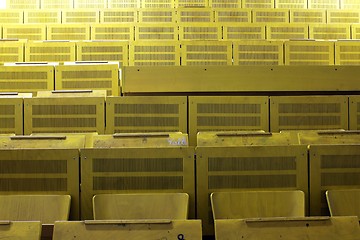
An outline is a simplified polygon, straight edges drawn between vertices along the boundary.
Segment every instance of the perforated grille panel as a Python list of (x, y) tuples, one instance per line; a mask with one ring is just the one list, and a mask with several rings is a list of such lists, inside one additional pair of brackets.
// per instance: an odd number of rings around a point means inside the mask
[[(23, 97), (27, 96), (19, 94), (17, 95), (6, 95), (4, 96), (0, 95), (0, 134), (10, 133), (14, 133), (20, 135), (24, 134), (23, 133)], [(28, 94), (27, 98), (28, 97), (31, 97), (31, 94)]]
[(359, 23), (360, 21), (360, 13), (359, 11), (343, 10), (328, 10), (327, 13), (327, 23)]
[(350, 33), (350, 25), (342, 24), (330, 24), (312, 25), (313, 24), (309, 25), (309, 37), (312, 39), (335, 39), (333, 40), (342, 39), (350, 39), (351, 34)]
[(248, 24), (239, 24), (235, 25), (231, 24), (223, 26), (223, 39), (226, 40), (258, 40), (265, 39), (265, 25), (261, 24), (250, 23)]
[(30, 92), (35, 93), (42, 90), (50, 90), (54, 89), (54, 66), (0, 66), (0, 87), (1, 91), (6, 92)]
[(308, 0), (308, 8), (311, 9), (339, 9), (340, 1), (336, 0)]
[(170, 192), (187, 192), (190, 197), (190, 216), (194, 216), (195, 203), (194, 176), (194, 153), (193, 149), (185, 147), (181, 148), (136, 148), (141, 146), (136, 145), (132, 148), (114, 149), (86, 149), (82, 151), (82, 219), (91, 219), (92, 215), (92, 207), (91, 200), (94, 194), (109, 193), (131, 193)]
[[(20, 104), (18, 100), (18, 102), (12, 102), (7, 100), (6, 102), (2, 101), (5, 100), (0, 98), (0, 125), (0, 133), (15, 133), (16, 129), (15, 123), (16, 121), (15, 112), (17, 111), (15, 110), (17, 106), (21, 106), (22, 108), (22, 101), (20, 98)], [(18, 134), (22, 134), (22, 133), (21, 129), (17, 129)], [(19, 120), (21, 119), (16, 119)]]
[(90, 40), (90, 26), (85, 24), (58, 24), (56, 25), (48, 25), (47, 28), (47, 40)]
[(108, 0), (108, 8), (139, 8), (141, 7), (140, 2), (141, 1), (135, 0)]
[(308, 26), (304, 24), (291, 24), (287, 23), (289, 24), (270, 24), (266, 26), (266, 39), (285, 39), (283, 40), (290, 39), (308, 39)]
[(273, 3), (276, 1), (272, 0), (242, 0), (242, 8), (248, 8), (252, 9), (263, 8), (274, 8), (275, 4)]
[(351, 27), (351, 38), (354, 39), (360, 39), (360, 24), (352, 24)]
[(288, 41), (284, 43), (285, 49), (285, 64), (288, 65), (334, 65), (334, 42), (309, 41)]
[(52, 10), (26, 10), (28, 11), (24, 11), (24, 23), (61, 23), (61, 13), (60, 11)]
[(215, 41), (217, 42), (209, 41), (189, 41), (187, 42), (183, 42), (181, 48), (181, 65), (188, 65), (186, 66), (195, 65), (232, 65), (232, 42), (225, 42)]
[(100, 14), (98, 10), (63, 10), (62, 13), (62, 23), (99, 23), (100, 21)]
[(133, 41), (135, 36), (134, 35), (134, 26), (130, 24), (94, 24), (96, 25), (91, 25), (91, 40), (122, 40)]
[(197, 169), (197, 217), (202, 220), (203, 228), (203, 234), (209, 235), (213, 234), (213, 225), (211, 217), (211, 207), (209, 195), (213, 192), (228, 191), (255, 190), (279, 190), (300, 189), (307, 193), (307, 151), (306, 146), (275, 146), (221, 147), (204, 147), (198, 146), (196, 152), (197, 159), (196, 163)]
[(339, 3), (341, 4), (341, 9), (360, 9), (360, 3), (356, 0), (343, 0)]
[(106, 125), (106, 133), (110, 134), (114, 133), (141, 132), (187, 132), (187, 101), (186, 97), (157, 97), (154, 96), (150, 97), (111, 97), (107, 98)]
[(0, 41), (0, 62), (23, 62), (24, 60), (24, 43), (16, 41)]
[(208, 0), (175, 0), (175, 8), (188, 7), (208, 7)]
[(176, 7), (175, 6), (175, 2), (171, 0), (145, 0), (141, 1), (141, 7), (144, 8), (162, 8), (167, 9)]
[(360, 65), (360, 42), (356, 41), (338, 41), (336, 42), (335, 43), (335, 64), (338, 65)]
[(310, 214), (314, 216), (324, 215), (328, 216), (329, 213), (325, 195), (326, 190), (337, 189), (341, 189), (360, 188), (360, 177), (359, 173), (360, 163), (360, 158), (359, 145), (310, 145), (309, 157), (310, 167)]
[(290, 9), (290, 23), (326, 23), (326, 11), (324, 10), (318, 10), (308, 9), (304, 10)]
[(167, 40), (169, 41), (174, 40), (178, 40), (178, 26), (175, 24), (170, 24), (163, 23), (161, 24), (155, 23), (151, 24), (140, 24), (136, 25), (135, 30), (135, 40), (139, 41), (144, 40)]
[(100, 64), (96, 62), (92, 64), (82, 63), (77, 63), (69, 65), (64, 65), (56, 66), (56, 78), (55, 89), (58, 90), (106, 90), (108, 95), (119, 96), (119, 67), (117, 63), (105, 62)]
[(234, 11), (237, 8), (241, 8), (241, 0), (209, 0), (209, 7), (214, 8), (233, 8)]
[(179, 26), (179, 39), (182, 40), (218, 40), (222, 39), (222, 33), (221, 26), (214, 24), (209, 24), (211, 23), (205, 24), (196, 24), (194, 23), (190, 25), (183, 25)]
[(289, 23), (289, 10), (285, 9), (270, 9), (264, 10), (254, 9), (252, 12), (252, 22), (257, 23)]
[(100, 10), (100, 23), (132, 23), (137, 22), (137, 13), (135, 9), (102, 9), (104, 10)]
[(348, 129), (348, 99), (344, 96), (303, 96), (299, 97), (271, 97), (270, 100), (271, 103), (270, 108), (270, 130), (276, 132), (283, 130), (318, 129)]
[(297, 1), (291, 0), (276, 0), (275, 3), (275, 8), (290, 9), (307, 9), (307, 0), (295, 0)]
[(269, 122), (268, 97), (242, 97), (234, 96), (230, 97), (220, 96), (203, 97), (193, 96), (189, 98), (189, 135), (190, 145), (196, 146), (196, 133), (203, 131), (229, 131), (252, 130), (261, 130), (268, 131), (269, 127), (268, 122)]
[(360, 130), (360, 96), (350, 96), (349, 99), (349, 129), (354, 130)]
[(15, 38), (19, 39), (38, 40), (45, 40), (46, 38), (46, 29), (45, 25), (17, 24), (9, 24), (7, 25), (3, 25), (3, 38)]
[(214, 11), (215, 17), (215, 22), (224, 22), (243, 23), (251, 23), (251, 10), (239, 9), (217, 9)]
[(75, 42), (30, 42), (26, 44), (25, 61), (30, 62), (56, 62), (75, 61)]
[(107, 0), (74, 0), (74, 8), (76, 9), (87, 8), (96, 9), (107, 8)]
[(44, 9), (66, 9), (73, 8), (73, 0), (41, 0), (41, 8)]
[(6, 10), (0, 10), (0, 24), (8, 23), (15, 24), (19, 24), (23, 23), (23, 11), (13, 10), (8, 9)]
[(283, 58), (283, 41), (238, 41), (233, 43), (233, 51), (234, 65), (284, 65)]
[(104, 133), (104, 102), (105, 98), (85, 97), (81, 98), (71, 97), (65, 98), (38, 98), (26, 99), (24, 100), (25, 118), (26, 119), (24, 129), (25, 134), (37, 133), (60, 132), (98, 132), (99, 134)]
[(80, 61), (116, 61), (120, 63), (120, 66), (128, 66), (129, 63), (128, 58), (128, 43), (123, 41), (100, 41), (95, 42), (80, 42), (76, 44), (77, 50), (77, 60)]
[(189, 8), (183, 8), (177, 10), (178, 19), (177, 20), (178, 23), (195, 22), (214, 22), (214, 18), (212, 9), (208, 8), (193, 9)]
[(139, 12), (139, 22), (142, 23), (157, 23), (161, 22), (168, 23), (175, 23), (176, 21), (176, 14), (175, 10), (171, 9), (161, 9), (157, 8), (159, 9), (140, 9)]
[(71, 210), (71, 219), (79, 219), (79, 155), (78, 150), (54, 149), (28, 149), (26, 150), (18, 149), (16, 150), (1, 150), (0, 165), (1, 172), (0, 181), (0, 190), (1, 194), (20, 194), (24, 195), (29, 194), (70, 194), (72, 199)]
[(6, 0), (6, 8), (11, 9), (39, 9), (40, 7), (40, 0)]
[(129, 59), (130, 66), (176, 66), (180, 65), (180, 43), (177, 41), (156, 41), (151, 42), (151, 41), (146, 42), (142, 41), (140, 42), (135, 42), (130, 44)]

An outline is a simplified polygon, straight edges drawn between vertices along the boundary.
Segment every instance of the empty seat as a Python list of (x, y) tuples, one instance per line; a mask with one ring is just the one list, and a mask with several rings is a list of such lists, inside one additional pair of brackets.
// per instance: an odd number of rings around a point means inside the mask
[(62, 220), (68, 220), (70, 208), (71, 196), (69, 195), (0, 195), (0, 219), (6, 220), (17, 221), (40, 221), (44, 224), (54, 224), (55, 221)]
[(125, 219), (123, 220), (142, 219), (187, 219), (188, 213), (188, 207), (189, 197), (187, 193), (155, 193), (151, 194), (101, 194), (93, 196), (93, 214), (95, 220), (111, 220), (115, 219), (118, 220)]
[(326, 195), (327, 201), (331, 216), (358, 216), (359, 220), (360, 218), (360, 189), (343, 189), (341, 190), (330, 190), (326, 191)]
[(304, 192), (297, 190), (293, 191), (251, 191), (229, 192), (215, 192), (211, 194), (211, 202), (214, 219), (239, 219), (252, 218), (275, 217), (303, 217), (305, 213)]

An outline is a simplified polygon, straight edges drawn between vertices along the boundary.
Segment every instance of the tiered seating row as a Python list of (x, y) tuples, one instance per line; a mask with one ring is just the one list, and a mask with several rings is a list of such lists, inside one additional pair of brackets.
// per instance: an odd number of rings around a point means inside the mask
[(28, 94), (3, 95), (0, 99), (0, 133), (30, 134), (34, 133), (59, 132), (97, 132), (101, 134), (125, 133), (130, 132), (181, 132), (188, 133), (191, 146), (196, 146), (196, 133), (203, 131), (211, 131), (260, 130), (276, 132), (283, 130), (322, 129), (347, 129), (356, 130), (360, 129), (359, 117), (360, 113), (358, 106), (360, 102), (360, 96), (274, 96), (270, 97), (264, 96), (252, 97), (234, 96), (141, 96), (105, 97), (106, 92), (99, 90), (76, 92), (71, 91), (65, 92), (38, 92), (38, 97), (32, 97)]
[(170, 23), (164, 23), (159, 26), (159, 23), (141, 23), (137, 24), (51, 24), (47, 25), (41, 24), (15, 24), (3, 25), (0, 29), (0, 35), (4, 40), (9, 39), (21, 39), (33, 41), (52, 40), (70, 41), (91, 40), (106, 40), (141, 41), (145, 41), (208, 40), (263, 40), (316, 39), (334, 40), (349, 39), (359, 40), (359, 32), (360, 24), (302, 24), (280, 23), (269, 24), (261, 23), (186, 23), (182, 24)]
[[(119, 62), (121, 66), (204, 66), (237, 65), (241, 66), (262, 65), (356, 65), (360, 65), (360, 41), (303, 41), (259, 40), (199, 41), (180, 41), (176, 40), (166, 41), (144, 41), (140, 40), (131, 42), (123, 41), (67, 41), (63, 42), (43, 41), (32, 41), (28, 42), (16, 41), (0, 41), (0, 62), (61, 62), (84, 61), (114, 61)], [(239, 35), (246, 27), (229, 27), (226, 35)], [(259, 35), (265, 34), (265, 25), (263, 30), (260, 30)], [(158, 35), (149, 32), (143, 35)], [(271, 35), (277, 35), (271, 31)], [(271, 30), (275, 31), (275, 27)]]
[(197, 22), (210, 23), (302, 23), (308, 23), (316, 24), (325, 23), (329, 24), (333, 23), (340, 24), (360, 23), (360, 10), (352, 9), (351, 10), (321, 9), (315, 10), (286, 8), (278, 9), (231, 8), (213, 8), (207, 7), (205, 8), (180, 8), (176, 9), (166, 8), (142, 8), (108, 9), (93, 10), (89, 9), (35, 10), (0, 10), (0, 24), (95, 24), (99, 23), (104, 24), (147, 23), (191, 23)]
[[(301, 190), (305, 193), (306, 215), (316, 216), (328, 214), (325, 196), (325, 190), (340, 188), (347, 189), (359, 186), (357, 175), (359, 170), (359, 132), (335, 131), (310, 131), (271, 133), (256, 131), (254, 132), (203, 132), (198, 135), (196, 148), (188, 147), (186, 135), (178, 133), (123, 134), (119, 135), (73, 134), (35, 134), (31, 136), (1, 136), (0, 163), (2, 171), (0, 175), (0, 194), (70, 194), (72, 200), (71, 219), (92, 219), (92, 207), (91, 200), (94, 195), (104, 193), (186, 192), (190, 195), (189, 217), (202, 219), (204, 235), (213, 235), (209, 194), (212, 192), (250, 190)], [(196, 157), (196, 169), (194, 167)]]
[(166, 8), (191, 7), (205, 7), (209, 6), (214, 8), (221, 7), (266, 8), (280, 8), (321, 9), (325, 8), (330, 9), (349, 9), (360, 8), (360, 4), (353, 0), (301, 0), (297, 1), (277, 0), (264, 0), (260, 1), (252, 0), (233, 0), (229, 1), (221, 0), (196, 0), (198, 1), (190, 0), (145, 0), (137, 1), (133, 0), (129, 1), (117, 0), (98, 0), (94, 1), (84, 0), (68, 0), (64, 1), (58, 0), (7, 0), (7, 8), (12, 9), (34, 9), (75, 8), (126, 8), (141, 7), (145, 8), (150, 7)]

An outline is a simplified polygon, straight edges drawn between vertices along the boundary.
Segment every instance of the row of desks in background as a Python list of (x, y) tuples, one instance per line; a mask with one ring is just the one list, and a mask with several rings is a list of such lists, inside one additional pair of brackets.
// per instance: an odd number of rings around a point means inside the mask
[[(106, 61), (114, 61), (107, 64), (120, 64), (122, 68), (127, 66), (150, 67), (154, 73), (163, 77), (159, 71), (158, 67), (192, 66), (208, 66), (212, 68), (221, 69), (225, 66), (259, 67), (265, 70), (271, 69), (271, 66), (289, 66), (300, 65), (304, 67), (309, 65), (324, 66), (334, 66), (359, 65), (360, 41), (310, 41), (304, 40), (300, 41), (268, 40), (214, 41), (137, 41), (131, 42), (125, 41), (25, 41), (0, 41), (0, 61), (8, 65), (20, 66), (25, 65), (35, 65), (52, 66), (46, 62), (66, 64), (70, 68), (75, 68), (68, 65), (81, 65), (85, 71), (87, 64), (101, 64), (103, 69)], [(62, 67), (55, 67), (57, 71), (53, 74), (57, 79), (61, 77)], [(178, 68), (167, 68), (176, 73), (186, 72)], [(96, 84), (86, 86), (92, 89), (96, 89)], [(228, 33), (237, 35), (236, 29)], [(232, 68), (241, 73), (241, 68)], [(255, 34), (251, 30), (249, 34)], [(16, 61), (19, 64), (11, 64)], [(75, 60), (80, 61), (74, 64)], [(81, 60), (86, 62), (81, 64)], [(118, 84), (115, 78), (115, 84)]]
[(100, 134), (126, 133), (133, 132), (178, 132), (189, 133), (191, 146), (196, 146), (196, 133), (206, 131), (213, 131), (260, 130), (278, 132), (282, 130), (327, 129), (342, 129), (359, 130), (359, 95), (303, 96), (181, 96), (106, 96), (106, 91), (102, 90), (89, 91), (38, 91), (36, 97), (25, 93), (8, 93), (0, 94), (0, 133), (14, 133), (19, 135), (36, 133), (79, 132), (96, 132)]

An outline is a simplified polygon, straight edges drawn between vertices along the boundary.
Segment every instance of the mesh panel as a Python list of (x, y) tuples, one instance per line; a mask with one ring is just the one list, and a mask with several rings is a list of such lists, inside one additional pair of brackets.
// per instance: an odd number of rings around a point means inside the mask
[(154, 177), (148, 176), (150, 177), (94, 177), (93, 180), (94, 184), (93, 185), (93, 190), (162, 190), (179, 189), (183, 189), (183, 176), (170, 176), (168, 177), (164, 176)]
[(15, 25), (7, 25), (3, 26), (3, 37), (6, 38), (24, 39), (33, 40), (45, 40), (46, 38), (46, 29), (45, 25), (17, 25), (13, 24)]
[(334, 42), (318, 42), (314, 41), (304, 42), (299, 41), (297, 42), (293, 42), (285, 42), (285, 64), (288, 65), (334, 65)]
[(208, 1), (206, 0), (176, 0), (175, 2), (175, 6), (176, 8), (187, 7), (207, 7), (208, 5)]
[(272, 104), (271, 115), (275, 118), (271, 121), (273, 125), (272, 131), (288, 129), (347, 129), (347, 114), (347, 102), (346, 98), (340, 97), (330, 97), (326, 98), (318, 97), (306, 99), (306, 97), (277, 97), (279, 98), (274, 97)]
[(135, 66), (176, 66), (180, 65), (180, 45), (177, 41), (169, 42), (160, 42), (160, 41), (156, 43), (154, 42), (145, 43), (147, 42), (136, 42), (130, 45), (130, 65)]
[[(13, 10), (8, 9), (4, 10), (0, 10), (0, 24), (21, 24), (24, 22), (23, 17), (23, 11)], [(1, 34), (1, 30), (0, 32)]]
[(241, 26), (225, 26), (223, 27), (224, 31), (223, 36), (224, 36), (224, 40), (258, 40), (265, 39), (265, 25), (260, 25), (252, 23), (253, 24), (249, 24)]
[(249, 10), (244, 10), (238, 9), (232, 10), (222, 9), (218, 9), (214, 11), (215, 15), (215, 22), (224, 22), (243, 23), (251, 23), (251, 11)]
[(233, 48), (234, 56), (234, 65), (283, 65), (283, 42), (255, 41), (243, 41), (241, 42), (234, 42), (234, 50)]
[(67, 189), (67, 179), (65, 178), (1, 178), (0, 181), (0, 191), (9, 192), (19, 191), (26, 192), (32, 192), (37, 191), (35, 192), (56, 191), (66, 191)]
[(296, 10), (290, 9), (290, 23), (326, 23), (326, 11), (324, 10), (314, 10), (310, 9), (302, 10)]
[(140, 1), (134, 0), (108, 0), (108, 8), (140, 8)]
[(136, 10), (129, 9), (129, 10), (123, 9), (125, 10), (119, 9), (120, 10), (111, 9), (107, 9), (105, 10), (101, 10), (100, 13), (100, 23), (132, 23), (137, 22), (137, 14)]
[(275, 3), (275, 8), (290, 9), (307, 9), (307, 0), (276, 0)]
[(308, 0), (308, 8), (311, 9), (339, 9), (339, 1), (337, 0)]
[(212, 8), (232, 8), (236, 9), (237, 8), (241, 8), (241, 1), (239, 0), (209, 0), (209, 6)]
[(250, 188), (276, 188), (274, 187), (281, 188), (288, 188), (292, 187), (292, 188), (296, 187), (296, 175), (281, 175), (277, 176), (271, 175), (246, 175), (242, 176), (209, 176), (209, 182), (208, 189), (227, 189)]
[(227, 42), (197, 42), (194, 41), (190, 42), (184, 42), (181, 49), (182, 53), (182, 65), (232, 65), (232, 48), (231, 43)]
[(289, 11), (284, 9), (279, 9), (259, 10), (255, 10), (257, 9), (253, 10), (253, 19), (252, 19), (254, 23), (289, 23)]
[(130, 25), (108, 25), (102, 24), (100, 25), (92, 25), (91, 30), (91, 39), (94, 40), (127, 40), (129, 41), (134, 40), (134, 27)]
[(269, 170), (282, 170), (286, 169), (291, 170), (289, 169), (296, 170), (296, 162), (294, 157), (227, 157), (215, 158), (209, 157), (208, 170), (211, 171), (252, 171), (258, 170), (262, 171)]
[(253, 9), (260, 8), (274, 8), (274, 0), (243, 0), (242, 3), (242, 7), (245, 8), (249, 8)]
[(183, 172), (183, 162), (181, 158), (118, 158), (116, 159), (93, 159), (93, 171), (102, 173), (111, 172), (179, 172)]
[(2, 174), (35, 174), (33, 173), (39, 174), (43, 173), (45, 174), (54, 173), (52, 174), (59, 173), (67, 173), (67, 162), (63, 160), (15, 160), (17, 161), (11, 160), (0, 160), (0, 167), (1, 165), (0, 172)]

